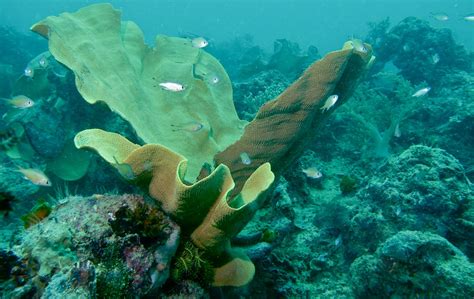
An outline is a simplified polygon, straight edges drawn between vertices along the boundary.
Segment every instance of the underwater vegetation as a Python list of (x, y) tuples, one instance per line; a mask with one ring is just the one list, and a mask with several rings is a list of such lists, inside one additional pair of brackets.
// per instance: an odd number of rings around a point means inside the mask
[[(201, 38), (183, 38), (158, 35), (152, 46), (145, 44), (143, 33), (135, 23), (121, 20), (121, 13), (108, 4), (95, 4), (73, 12), (49, 17), (33, 25), (32, 30), (47, 39), (49, 51), (39, 50), (33, 55), (19, 53), (22, 69), (8, 73), (12, 86), (0, 108), (5, 117), (1, 120), (0, 207), (5, 216), (0, 231), (0, 294), (12, 298), (246, 297), (266, 298), (285, 297), (470, 297), (474, 296), (473, 266), (470, 261), (474, 256), (473, 136), (473, 91), (474, 81), (467, 51), (455, 42), (449, 30), (434, 29), (421, 19), (408, 18), (391, 28), (388, 21), (372, 25), (367, 39), (373, 46), (352, 38), (340, 49), (321, 56), (313, 45), (303, 52), (297, 44), (286, 39), (276, 39), (273, 53), (266, 53), (247, 35), (218, 45)], [(43, 185), (25, 175), (26, 168), (49, 182)], [(6, 31), (4, 39), (24, 38)], [(392, 64), (398, 68), (396, 72), (384, 66)]]

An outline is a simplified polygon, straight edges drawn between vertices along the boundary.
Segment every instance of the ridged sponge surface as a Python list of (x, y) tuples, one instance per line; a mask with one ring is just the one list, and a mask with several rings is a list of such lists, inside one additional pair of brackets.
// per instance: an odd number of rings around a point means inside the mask
[[(272, 166), (273, 172), (278, 176), (300, 156), (307, 143), (312, 140), (320, 126), (335, 109), (347, 100), (373, 60), (370, 45), (365, 45), (364, 52), (357, 51), (348, 41), (341, 50), (332, 52), (310, 66), (300, 78), (275, 99), (264, 104), (259, 110), (254, 120), (246, 126), (243, 136), (235, 143), (222, 152), (218, 153), (215, 158), (216, 162), (224, 164), (228, 166), (236, 183), (235, 192), (239, 192), (247, 179), (261, 164), (269, 162)], [(249, 156), (251, 163), (242, 163), (240, 153), (245, 153)], [(321, 109), (328, 106), (331, 97), (337, 96), (337, 101), (327, 109)]]

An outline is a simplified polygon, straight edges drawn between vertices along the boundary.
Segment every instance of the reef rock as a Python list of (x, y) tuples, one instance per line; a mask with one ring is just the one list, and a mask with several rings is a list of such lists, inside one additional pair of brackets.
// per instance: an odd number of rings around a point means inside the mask
[[(58, 205), (47, 218), (27, 230), (19, 239), (17, 245), (13, 246), (12, 251), (22, 262), (20, 267), (16, 266), (16, 272), (12, 271), (4, 291), (6, 296), (35, 296), (72, 298), (97, 297), (101, 298), (122, 297), (131, 293), (141, 296), (156, 294), (169, 276), (171, 259), (177, 248), (179, 240), (179, 227), (160, 211), (146, 203), (142, 197), (131, 195), (114, 196), (110, 195), (96, 195), (91, 197), (72, 197)], [(11, 254), (2, 254), (14, 261)], [(22, 269), (21, 274), (15, 273)]]
[(290, 84), (289, 80), (280, 72), (276, 70), (262, 72), (249, 78), (244, 81), (234, 84), (234, 97), (236, 108), (240, 117), (246, 120), (252, 120), (260, 107), (268, 101), (274, 99), (286, 89)]
[[(406, 78), (414, 83), (418, 83), (425, 81), (433, 86), (438, 85), (439, 79), (448, 73), (461, 70), (468, 71), (472, 69), (470, 57), (464, 47), (456, 43), (450, 30), (445, 28), (439, 29), (431, 27), (427, 21), (421, 20), (414, 17), (408, 17), (386, 32), (380, 30), (380, 26), (373, 26), (373, 30), (377, 30), (380, 32), (369, 34), (372, 40), (378, 41), (374, 44), (375, 53), (377, 53), (379, 66), (383, 66), (387, 62), (392, 61), (395, 66), (400, 69), (402, 75)], [(387, 30), (386, 22), (382, 27)]]
[(412, 231), (401, 231), (380, 246), (374, 255), (365, 255), (355, 260), (350, 268), (354, 290), (357, 296), (362, 298), (381, 297), (392, 298), (425, 297), (448, 298), (470, 298), (474, 296), (474, 267), (462, 252), (445, 239), (435, 234)]
[(473, 235), (473, 231), (467, 226), (463, 228), (459, 226), (459, 222), (470, 221), (466, 219), (467, 213), (471, 208), (474, 197), (465, 176), (463, 167), (458, 160), (444, 150), (420, 145), (416, 145), (409, 148), (398, 156), (390, 158), (385, 166), (380, 169), (380, 173), (369, 181), (366, 187), (357, 194), (361, 200), (368, 200), (372, 202), (381, 210), (383, 217), (391, 222), (391, 230), (399, 230), (404, 229), (429, 231), (442, 235), (462, 249), (470, 257), (473, 253), (469, 240)]

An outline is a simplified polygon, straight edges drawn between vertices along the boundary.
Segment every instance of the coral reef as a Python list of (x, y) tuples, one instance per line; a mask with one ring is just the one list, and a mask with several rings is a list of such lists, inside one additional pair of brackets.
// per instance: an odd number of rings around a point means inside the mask
[(463, 46), (456, 43), (450, 30), (445, 28), (439, 29), (431, 27), (427, 21), (412, 17), (408, 17), (392, 28), (388, 29), (389, 20), (385, 20), (378, 24), (372, 24), (368, 37), (368, 41), (371, 42), (378, 57), (378, 61), (374, 68), (374, 72), (380, 70), (384, 64), (390, 61), (399, 69), (401, 74), (407, 79), (416, 84), (426, 81), (432, 86), (439, 86), (440, 80), (444, 75), (458, 71), (472, 71), (471, 59)]
[(275, 98), (279, 95), (290, 85), (290, 80), (278, 71), (272, 70), (270, 71), (262, 72), (247, 79), (234, 84), (234, 97), (236, 108), (240, 117), (251, 122), (260, 107), (268, 101)]
[[(3, 192), (7, 192), (19, 200), (22, 204), (27, 202), (27, 198), (28, 199), (39, 190), (39, 186), (32, 184), (26, 180), (16, 171), (17, 169), (11, 163), (10, 158), (2, 156), (0, 158), (1, 163), (0, 168), (0, 175), (2, 179), (0, 182), (0, 187)], [(28, 209), (32, 207), (31, 202), (30, 205), (26, 205), (24, 209)]]
[(401, 231), (382, 244), (373, 255), (365, 255), (355, 260), (350, 269), (353, 288), (357, 297), (406, 297), (427, 296), (458, 297), (466, 298), (474, 296), (474, 267), (462, 252), (445, 239), (435, 234), (412, 231)]
[[(298, 44), (286, 39), (275, 40), (273, 53), (267, 53), (247, 35), (219, 45), (211, 40), (205, 49), (194, 47), (190, 39), (158, 35), (153, 46), (145, 45), (144, 35), (135, 23), (120, 20), (120, 13), (108, 4), (96, 4), (71, 13), (52, 16), (32, 26), (32, 30), (47, 38), (50, 51), (43, 52), (44, 43), (0, 26), (0, 96), (26, 95), (34, 100), (34, 107), (16, 110), (5, 101), (0, 104), (0, 151), (0, 190), (0, 297), (14, 298), (241, 297), (276, 298), (311, 297), (473, 297), (474, 217), (473, 166), (474, 119), (472, 59), (447, 29), (435, 29), (422, 20), (411, 17), (390, 28), (389, 19), (373, 24), (365, 43), (354, 39), (311, 65), (319, 56), (316, 46), (302, 52)], [(21, 178), (17, 166), (44, 169), (57, 189), (39, 187)], [(417, 90), (430, 86), (432, 90), (422, 97), (412, 96)], [(163, 87), (163, 83), (178, 83), (178, 90)], [(75, 196), (71, 193), (95, 194), (91, 196)]]
[(333, 199), (335, 194), (340, 193), (337, 189), (332, 191), (317, 190), (324, 193), (320, 197), (315, 195), (314, 191), (304, 197), (292, 192), (289, 183), (284, 181), (278, 186), (269, 204), (258, 211), (255, 218), (242, 233), (249, 233), (259, 231), (266, 227), (270, 227), (278, 233), (272, 244), (272, 250), (255, 259), (258, 274), (251, 285), (251, 295), (262, 297), (299, 297), (303, 296), (340, 297), (352, 297), (352, 292), (348, 277), (343, 277), (347, 270), (342, 258), (346, 237), (340, 239), (340, 235), (344, 230), (344, 225), (349, 215), (348, 210), (345, 205), (351, 199)]
[[(216, 296), (305, 297), (440, 296), (472, 296), (472, 273), (474, 204), (470, 181), (472, 177), (472, 111), (473, 81), (466, 51), (455, 43), (449, 31), (431, 28), (423, 21), (409, 17), (390, 30), (388, 20), (374, 25), (368, 36), (381, 60), (365, 84), (358, 84), (374, 60), (371, 47), (354, 39), (310, 66), (290, 87), (290, 83), (319, 55), (314, 47), (303, 53), (296, 44), (284, 39), (276, 41), (273, 55), (267, 55), (247, 37), (229, 43), (228, 48), (211, 45), (205, 50), (192, 47), (188, 39), (157, 36), (155, 48), (146, 46), (140, 29), (132, 22), (120, 22), (120, 14), (104, 3), (43, 20), (31, 28), (49, 39), (50, 59), (57, 59), (73, 70), (62, 77), (49, 68), (35, 70), (35, 79), (20, 78), (12, 89), (35, 98), (37, 110), (7, 115), (11, 123), (2, 125), (2, 145), (6, 153), (28, 160), (31, 165), (43, 165), (58, 178), (83, 184), (109, 185), (106, 167), (112, 166), (124, 180), (145, 190), (147, 200), (138, 195), (77, 197), (57, 202), (50, 215), (27, 217), (29, 228), (19, 234), (3, 234), (0, 267), (6, 274), (0, 280), (1, 291), (15, 297), (123, 297), (133, 292), (136, 297), (169, 296)], [(231, 83), (221, 64), (206, 51), (220, 53), (235, 78), (235, 105), (244, 122), (239, 119), (233, 105)], [(10, 179), (13, 166), (1, 168), (9, 183), (1, 191), (16, 196)], [(434, 89), (422, 99), (411, 95), (428, 83)], [(159, 87), (164, 81), (182, 84), (185, 89), (174, 91)], [(15, 199), (8, 208), (8, 218), (20, 213)], [(77, 116), (64, 117), (66, 109), (85, 115), (79, 123)], [(389, 61), (399, 68), (400, 75), (388, 73)], [(323, 174), (316, 180), (307, 173), (311, 167)], [(96, 161), (85, 149), (96, 151), (105, 162)], [(29, 209), (44, 191), (31, 195)], [(89, 103), (103, 102), (107, 105), (93, 107), (80, 100), (81, 96)], [(20, 149), (22, 144), (31, 144), (30, 156)], [(43, 129), (60, 128), (49, 135)], [(104, 112), (109, 108), (122, 118)], [(355, 99), (339, 109), (353, 94)], [(44, 113), (43, 121), (32, 122)], [(93, 123), (99, 117), (104, 124)], [(95, 30), (97, 25), (109, 30)]]
[(233, 82), (241, 82), (246, 81), (252, 77), (257, 75), (261, 75), (268, 72), (273, 73), (277, 72), (286, 78), (290, 81), (295, 80), (311, 63), (320, 58), (318, 50), (315, 46), (309, 46), (306, 51), (302, 51), (298, 44), (286, 39), (278, 39), (274, 41), (273, 53), (268, 53), (254, 43), (253, 37), (249, 34), (238, 36), (231, 40), (219, 43), (215, 46), (211, 46), (209, 51), (221, 61)]
[[(243, 254), (230, 248), (228, 242), (250, 219), (254, 212), (261, 204), (264, 193), (273, 181), (273, 175), (270, 171), (268, 163), (262, 164), (250, 176), (240, 175), (240, 180), (237, 185), (237, 189), (233, 191), (234, 184), (230, 176), (229, 169), (222, 163), (208, 176), (190, 186), (185, 186), (182, 181), (186, 172), (186, 164), (183, 164), (184, 158), (161, 146), (155, 145), (137, 146), (119, 135), (98, 130), (86, 130), (76, 135), (75, 142), (78, 148), (93, 148), (108, 162), (117, 165), (129, 165), (132, 172), (132, 179), (145, 186), (152, 197), (162, 204), (163, 209), (175, 217), (185, 233), (189, 232), (193, 244), (204, 250), (206, 254), (214, 257), (213, 261), (215, 273), (213, 285), (218, 286), (232, 285), (237, 286), (245, 284), (253, 277), (253, 266)], [(294, 86), (291, 92), (274, 102), (277, 108), (281, 106), (292, 105), (298, 109), (301, 104), (291, 102), (295, 99), (308, 101), (306, 111), (323, 114), (317, 110), (319, 101), (335, 90), (341, 97), (349, 95), (369, 60), (370, 54), (360, 57), (353, 47), (334, 53), (308, 71)], [(200, 198), (197, 194), (193, 196), (194, 190), (212, 193), (214, 181), (224, 183), (219, 192), (226, 197), (229, 192), (236, 192), (229, 200), (215, 199), (215, 196), (207, 196), (205, 200), (208, 204), (201, 203), (200, 212), (196, 214), (195, 207), (191, 215), (187, 210), (192, 203)], [(333, 68), (333, 73), (325, 73), (325, 80), (316, 76), (320, 69)], [(308, 80), (312, 80), (319, 90), (305, 91)], [(328, 81), (332, 82), (331, 75), (341, 78), (340, 84), (326, 85)], [(306, 112), (301, 117), (305, 122), (318, 117), (312, 116), (308, 117)], [(261, 111), (261, 115), (271, 116), (273, 109)], [(327, 115), (314, 122), (316, 127)], [(257, 123), (266, 116), (256, 116)], [(301, 93), (305, 98), (300, 98), (293, 93)], [(145, 184), (142, 180), (141, 176), (148, 177)], [(334, 64), (341, 67), (334, 70)], [(208, 213), (211, 204), (215, 205)], [(195, 216), (204, 216), (208, 214), (204, 219)], [(287, 164), (293, 161), (289, 158)], [(220, 261), (214, 258), (219, 257)]]
[[(375, 168), (392, 154), (397, 154), (414, 144), (422, 144), (445, 149), (455, 156), (466, 167), (466, 174), (470, 180), (474, 179), (474, 174), (470, 172), (473, 155), (466, 145), (472, 144), (472, 124), (470, 120), (474, 107), (468, 99), (473, 96), (474, 76), (464, 72), (449, 74), (443, 77), (443, 88), (439, 88), (436, 93), (420, 98), (410, 96), (416, 91), (416, 87), (399, 75), (380, 71), (358, 86), (354, 93), (354, 100), (347, 103), (327, 123), (331, 130), (321, 130), (321, 139), (329, 141), (312, 147), (322, 157), (329, 160), (334, 150), (334, 142), (338, 142), (338, 154), (355, 163), (368, 163)], [(334, 136), (344, 136), (339, 143)]]
[[(424, 146), (413, 146), (397, 156), (393, 156), (378, 169), (371, 172), (364, 163), (359, 166), (355, 163), (352, 169), (347, 169), (347, 157), (335, 153), (336, 157), (324, 162), (326, 168), (325, 179), (320, 187), (301, 181), (301, 177), (294, 173), (302, 170), (294, 167), (284, 177), (289, 178), (278, 185), (268, 205), (260, 210), (242, 233), (249, 236), (269, 226), (279, 234), (272, 244), (272, 251), (254, 260), (257, 268), (256, 278), (251, 285), (251, 290), (263, 296), (297, 297), (302, 296), (343, 297), (352, 298), (365, 295), (360, 292), (365, 285), (349, 276), (349, 269), (374, 252), (388, 240), (402, 230), (419, 230), (443, 240), (452, 248), (451, 242), (468, 256), (472, 257), (472, 238), (473, 196), (466, 181), (461, 164), (454, 157), (443, 150)], [(339, 183), (342, 177), (349, 174), (358, 178), (358, 188), (355, 193), (341, 194)], [(373, 277), (381, 277), (370, 287), (384, 289), (383, 272), (376, 272)], [(423, 275), (423, 266), (412, 259), (412, 275)], [(420, 290), (420, 294), (443, 294), (441, 288), (432, 293)], [(419, 205), (409, 200), (415, 198), (427, 200)], [(371, 278), (360, 269), (360, 277), (366, 281)], [(432, 265), (442, 265), (443, 259), (433, 261)], [(305, 160), (315, 154), (308, 153), (300, 159)], [(466, 257), (461, 253), (459, 261), (467, 262)], [(396, 205), (389, 199), (399, 198)], [(321, 157), (317, 156), (310, 158), (314, 161)], [(392, 277), (395, 281), (398, 276), (394, 273)]]
[(362, 200), (369, 200), (377, 206), (385, 217), (394, 219), (393, 229), (425, 230), (437, 233), (449, 239), (459, 247), (464, 249), (468, 256), (474, 256), (473, 248), (469, 244), (469, 239), (472, 235), (469, 226), (465, 226), (463, 230), (459, 219), (465, 219), (464, 211), (469, 207), (469, 203), (474, 200), (473, 195), (469, 190), (462, 165), (452, 156), (443, 150), (422, 146), (412, 146), (397, 157), (391, 158), (380, 170), (380, 174), (369, 181), (367, 185), (358, 195)]
[(430, 102), (415, 106), (409, 117), (404, 122), (407, 137), (398, 139), (399, 146), (406, 147), (414, 143), (424, 144), (441, 148), (446, 150), (457, 158), (464, 165), (467, 175), (472, 182), (474, 178), (473, 168), (474, 152), (470, 149), (470, 145), (474, 144), (474, 124), (472, 120), (474, 113), (474, 103), (468, 99), (473, 99), (474, 93), (474, 75), (463, 72), (459, 72), (454, 74), (450, 74), (443, 77), (442, 83), (444, 87), (439, 92)]
[[(75, 138), (76, 147), (94, 149), (125, 178), (142, 186), (181, 227), (184, 241), (190, 240), (208, 261), (197, 264), (198, 269), (208, 262), (213, 269), (212, 286), (239, 286), (247, 284), (253, 277), (254, 266), (245, 253), (230, 246), (230, 241), (245, 225), (261, 205), (274, 180), (274, 176), (267, 161), (275, 165), (279, 173), (294, 161), (294, 156), (284, 161), (278, 152), (251, 162), (245, 173), (239, 174), (235, 185), (228, 166), (236, 173), (236, 158), (240, 159), (243, 151), (225, 150), (216, 157), (216, 168), (209, 173), (205, 173), (194, 183), (198, 171), (204, 162), (212, 166), (210, 158), (239, 137), (243, 122), (238, 119), (232, 105), (230, 83), (224, 69), (213, 57), (199, 49), (190, 46), (188, 40), (158, 36), (156, 48), (150, 49), (144, 44), (142, 33), (133, 22), (119, 22), (119, 13), (105, 3), (81, 9), (76, 13), (50, 17), (34, 25), (32, 29), (49, 39), (50, 51), (56, 58), (74, 71), (79, 92), (90, 103), (102, 101), (132, 124), (138, 135), (146, 143), (159, 142), (165, 145), (151, 144), (140, 146), (117, 134), (96, 129), (81, 131)], [(236, 145), (238, 149), (256, 134), (263, 133), (261, 126), (276, 126), (284, 120), (272, 119), (273, 115), (284, 112), (296, 128), (289, 131), (295, 141), (287, 142), (296, 154), (305, 142), (295, 142), (309, 135), (305, 132), (309, 127), (316, 128), (328, 117), (329, 101), (323, 102), (333, 93), (337, 102), (334, 108), (345, 102), (373, 59), (370, 49), (358, 50), (348, 42), (342, 50), (331, 53), (308, 69), (302, 77), (277, 99), (264, 106)], [(271, 63), (272, 67), (287, 72), (302, 61), (294, 55), (296, 45), (280, 40), (281, 46)], [(176, 100), (173, 110), (185, 119), (199, 118), (199, 129), (177, 133), (173, 112), (156, 118), (156, 112), (170, 111), (169, 97)], [(172, 76), (185, 86), (184, 91), (173, 92), (159, 88), (158, 83), (169, 80)], [(177, 260), (187, 260), (195, 250), (185, 246), (178, 254)], [(83, 28), (95, 28), (100, 23), (110, 30), (99, 32)], [(217, 82), (206, 80), (211, 73), (218, 78)], [(288, 112), (300, 114), (297, 119), (290, 118)], [(267, 148), (249, 151), (254, 160), (254, 154)], [(82, 46), (84, 41), (94, 46), (86, 49)], [(198, 147), (190, 146), (188, 134)], [(110, 46), (118, 50), (110, 56)], [(137, 223), (133, 230), (145, 229)], [(104, 60), (95, 59), (101, 52)], [(142, 61), (154, 62), (142, 66)], [(104, 88), (114, 84), (119, 88)], [(120, 65), (120, 73), (114, 69)], [(286, 56), (294, 57), (287, 62)], [(156, 127), (149, 123), (160, 123)], [(81, 34), (88, 34), (86, 40)], [(118, 227), (127, 226), (121, 222)], [(189, 163), (184, 157), (190, 157)], [(324, 104), (326, 109), (319, 109)], [(182, 270), (180, 275), (186, 277)]]
[[(21, 283), (17, 282), (13, 270), (14, 259), (11, 253), (1, 260), (9, 260), (9, 264), (4, 264), (9, 270), (9, 280), (3, 283), (4, 294), (30, 296), (62, 297), (77, 296), (90, 297), (114, 295), (121, 297), (127, 295), (132, 291), (139, 296), (155, 294), (169, 276), (171, 261), (179, 242), (179, 227), (156, 208), (145, 203), (143, 198), (129, 195), (117, 196), (97, 195), (89, 198), (75, 197), (69, 198), (55, 208), (48, 217), (29, 229), (17, 238), (19, 242), (13, 248), (13, 253), (26, 263), (24, 271), (27, 275)], [(136, 223), (137, 218), (143, 222)]]

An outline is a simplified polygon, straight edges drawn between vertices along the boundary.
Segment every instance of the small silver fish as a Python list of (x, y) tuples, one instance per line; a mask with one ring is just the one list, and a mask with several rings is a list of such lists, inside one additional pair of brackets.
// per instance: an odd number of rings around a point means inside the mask
[(427, 94), (431, 89), (430, 87), (426, 87), (424, 88), (423, 88), (415, 92), (412, 96), (413, 97), (421, 97)]
[(34, 184), (40, 186), (46, 186), (48, 187), (53, 186), (52, 185), (48, 177), (41, 170), (37, 169), (26, 169), (19, 167), (18, 168), (18, 172), (22, 173), (24, 176), (24, 178), (28, 180)]
[(397, 216), (400, 216), (402, 211), (400, 207), (397, 207), (395, 211), (395, 215)]
[(397, 124), (395, 128), (394, 135), (394, 137), (399, 138), (401, 137), (401, 132), (399, 126), (399, 124)]
[(323, 174), (315, 167), (308, 167), (310, 168), (303, 169), (302, 172), (309, 178), (314, 179), (318, 179), (322, 178)]
[(339, 247), (342, 243), (342, 235), (339, 235), (336, 239), (334, 243), (336, 247)]
[(338, 99), (338, 95), (334, 94), (336, 95), (330, 95), (327, 99), (325, 103), (320, 109), (320, 110), (327, 111), (333, 106), (334, 106)]
[(435, 19), (435, 20), (442, 21), (447, 21), (449, 20), (449, 16), (447, 14), (443, 13), (431, 13), (431, 17)]
[(196, 37), (191, 40), (192, 46), (196, 48), (203, 48), (207, 46), (208, 45), (208, 41), (202, 37)]
[(46, 56), (42, 56), (39, 61), (40, 62), (38, 62), (41, 67), (44, 68), (48, 67), (49, 63)]
[(170, 125), (173, 127), (172, 131), (181, 131), (192, 132), (196, 132), (202, 129), (204, 126), (203, 124), (196, 121), (190, 121), (192, 122), (185, 123), (181, 125)]
[(432, 55), (432, 58), (433, 64), (437, 64), (440, 60), (440, 57), (438, 53), (436, 53)]
[(243, 164), (248, 165), (250, 165), (252, 161), (251, 160), (249, 156), (246, 152), (242, 152), (240, 155), (241, 160)]
[(474, 13), (466, 15), (462, 18), (466, 21), (470, 21), (470, 22), (474, 21)]
[(10, 99), (7, 99), (7, 102), (13, 107), (19, 109), (24, 109), (32, 107), (35, 104), (33, 100), (28, 97), (24, 95), (17, 95)]
[(352, 45), (356, 51), (363, 53), (367, 53), (368, 51), (367, 47), (364, 44), (362, 40), (356, 39), (351, 39)]
[(216, 84), (220, 81), (219, 77), (215, 76), (217, 75), (212, 75), (211, 77), (210, 75), (209, 82), (212, 84)]
[(32, 67), (28, 66), (27, 66), (24, 71), (24, 75), (27, 77), (32, 78), (34, 77), (34, 69)]
[(160, 86), (165, 90), (176, 92), (182, 91), (186, 88), (184, 86), (178, 83), (170, 82), (162, 82), (164, 83), (159, 83), (159, 87)]

